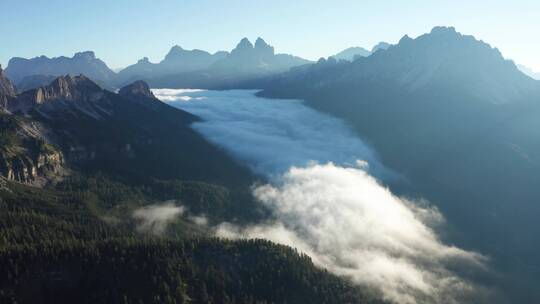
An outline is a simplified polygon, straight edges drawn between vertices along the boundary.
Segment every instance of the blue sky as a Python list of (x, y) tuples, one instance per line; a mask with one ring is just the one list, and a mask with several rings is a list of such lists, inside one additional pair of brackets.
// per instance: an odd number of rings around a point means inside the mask
[(0, 48), (0, 63), (5, 67), (10, 57), (18, 56), (23, 57), (69, 55), (82, 50), (92, 50), (112, 68), (124, 67), (145, 56), (154, 62), (162, 59), (172, 45), (178, 44), (187, 49), (196, 48), (212, 51), (231, 50), (243, 36), (254, 40), (259, 35), (275, 47), (278, 52), (290, 53), (314, 60), (331, 55), (349, 46), (362, 46), (368, 48), (380, 41), (396, 42), (405, 34), (414, 37), (426, 32), (436, 25), (454, 25), (460, 32), (473, 35), (499, 48), (506, 57), (540, 72), (540, 42), (538, 34), (540, 27), (540, 0), (502, 1), (498, 0), (482, 1), (455, 0), (451, 1), (421, 0), (395, 1), (391, 0), (363, 1), (274, 0), (270, 1), (226, 0), (220, 1), (198, 0), (189, 1), (157, 0), (95, 0), (91, 1), (57, 0), (0, 0), (0, 28), (2, 32)]

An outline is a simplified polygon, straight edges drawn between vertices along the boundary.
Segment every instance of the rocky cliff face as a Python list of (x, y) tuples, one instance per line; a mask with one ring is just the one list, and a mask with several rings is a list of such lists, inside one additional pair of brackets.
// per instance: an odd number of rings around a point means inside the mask
[(19, 112), (26, 113), (34, 109), (45, 107), (45, 109), (60, 105), (57, 104), (69, 104), (77, 106), (92, 112), (93, 112), (89, 105), (93, 102), (100, 100), (104, 95), (103, 90), (96, 84), (88, 78), (82, 75), (78, 76), (67, 75), (59, 77), (53, 81), (50, 85), (30, 90), (19, 95), (16, 100), (11, 103), (7, 107), (10, 112)]
[(43, 184), (60, 176), (63, 172), (64, 158), (62, 153), (52, 145), (47, 143), (45, 139), (43, 126), (37, 123), (29, 121), (25, 118), (18, 117), (10, 114), (0, 114), (0, 128), (2, 132), (0, 135), (0, 176), (8, 180), (39, 185)]
[(0, 175), (8, 180), (33, 184), (41, 184), (61, 173), (64, 161), (61, 153), (57, 152), (38, 153), (35, 157), (30, 157), (29, 155), (23, 154), (11, 156), (10, 155), (0, 151)]
[[(87, 169), (109, 171), (119, 170), (125, 172), (137, 167), (143, 176), (149, 171), (164, 176), (172, 172), (188, 172), (193, 165), (193, 161), (187, 161), (183, 157), (190, 157), (191, 149), (197, 147), (203, 152), (193, 152), (194, 158), (211, 153), (213, 148), (199, 138), (188, 126), (198, 118), (186, 112), (171, 107), (156, 99), (146, 83), (139, 81), (122, 88), (118, 94), (103, 90), (91, 80), (82, 76), (60, 76), (49, 85), (27, 91), (16, 96), (12, 96), (7, 104), (9, 111), (0, 114), (0, 178), (39, 186), (62, 177), (70, 170)], [(181, 156), (174, 165), (168, 160), (170, 153)], [(174, 133), (179, 142), (171, 147), (170, 131)], [(214, 167), (219, 171), (219, 158), (216, 158)]]
[(7, 105), (12, 97), (16, 95), (16, 91), (15, 88), (11, 82), (6, 76), (0, 64), (0, 112), (2, 112), (6, 110)]
[(7, 96), (12, 96), (16, 95), (16, 91), (15, 88), (11, 82), (7, 77), (2, 69), (2, 67), (0, 64), (0, 94), (9, 95)]

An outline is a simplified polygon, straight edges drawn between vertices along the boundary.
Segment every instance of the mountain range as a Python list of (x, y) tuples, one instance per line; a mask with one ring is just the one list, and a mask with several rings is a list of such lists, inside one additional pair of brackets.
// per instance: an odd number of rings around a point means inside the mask
[(6, 75), (15, 83), (17, 90), (22, 91), (47, 85), (54, 79), (59, 76), (70, 74), (76, 75), (83, 74), (104, 88), (113, 91), (117, 88), (137, 80), (145, 80), (153, 87), (167, 87), (171, 88), (194, 87), (218, 87), (229, 86), (247, 79), (263, 77), (287, 71), (289, 68), (310, 63), (308, 60), (285, 54), (275, 54), (274, 48), (266, 43), (262, 38), (258, 38), (253, 45), (247, 38), (243, 38), (231, 52), (222, 51), (211, 54), (202, 50), (185, 50), (178, 46), (173, 46), (163, 60), (158, 63), (151, 63), (146, 57), (116, 73), (111, 69), (91, 51), (77, 53), (71, 58), (65, 56), (53, 58), (42, 56), (30, 59), (15, 57), (10, 60), (6, 69)]
[[(524, 74), (515, 63), (504, 58), (499, 50), (472, 36), (461, 34), (451, 27), (438, 27), (416, 38), (405, 36), (396, 44), (380, 43), (370, 51), (355, 47), (314, 63), (291, 55), (275, 54), (274, 49), (260, 38), (253, 44), (245, 38), (230, 52), (211, 53), (174, 46), (160, 63), (151, 63), (146, 57), (116, 74), (91, 52), (76, 53), (74, 57), (12, 59), (5, 72), (0, 68), (0, 263), (0, 302), (32, 303), (36, 299), (69, 303), (77, 302), (256, 303), (382, 303), (377, 295), (314, 266), (310, 258), (289, 248), (261, 240), (237, 241), (214, 239), (208, 227), (195, 224), (194, 216), (204, 214), (209, 223), (257, 223), (269, 220), (269, 209), (252, 198), (250, 187), (262, 180), (191, 128), (201, 118), (158, 101), (149, 88), (240, 88), (261, 89), (260, 97), (300, 99), (313, 108), (345, 120), (359, 136), (374, 147), (384, 164), (399, 174), (385, 185), (400, 196), (426, 199), (446, 216), (450, 227), (442, 236), (444, 242), (489, 256), (495, 273), (474, 279), (499, 287), (514, 303), (531, 303), (540, 298), (537, 264), (540, 241), (536, 228), (540, 212), (540, 82)], [(186, 215), (163, 229), (152, 221), (144, 231), (132, 215), (138, 210), (154, 211), (159, 207), (171, 208), (171, 202), (181, 202)]]
[[(6, 69), (6, 75), (16, 84), (27, 81), (24, 77), (35, 77), (36, 75), (45, 76), (59, 76), (69, 74), (83, 74), (104, 86), (109, 86), (113, 83), (116, 76), (114, 72), (102, 61), (95, 56), (94, 52), (90, 51), (76, 53), (72, 58), (63, 56), (59, 57), (51, 58), (44, 56), (37, 57), (30, 59), (15, 57), (10, 60)], [(49, 84), (47, 83), (39, 83), (42, 84)]]
[(429, 33), (416, 38), (404, 37), (397, 44), (366, 57), (361, 57), (352, 62), (323, 60), (313, 65), (295, 68), (288, 72), (252, 85), (266, 88), (260, 95), (267, 97), (303, 99), (312, 107), (344, 119), (377, 150), (385, 164), (403, 174), (404, 182), (393, 186), (407, 196), (422, 196), (435, 204), (457, 228), (450, 240), (460, 246), (486, 253), (497, 260), (500, 271), (513, 274), (506, 288), (518, 302), (529, 302), (540, 294), (526, 296), (523, 290), (532, 290), (540, 279), (531, 274), (532, 268), (525, 267), (515, 270), (515, 259), (526, 265), (534, 265), (539, 246), (537, 234), (530, 229), (540, 215), (538, 204), (540, 177), (540, 126), (537, 118), (540, 114), (540, 83), (522, 73), (513, 62), (505, 59), (498, 50), (471, 36), (463, 35), (449, 27), (436, 27)]

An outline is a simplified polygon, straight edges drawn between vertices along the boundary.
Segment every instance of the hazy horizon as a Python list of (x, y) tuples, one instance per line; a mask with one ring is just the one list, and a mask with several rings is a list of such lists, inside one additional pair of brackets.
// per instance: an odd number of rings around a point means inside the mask
[[(405, 35), (415, 37), (428, 32), (435, 26), (454, 26), (461, 33), (474, 36), (500, 49), (504, 56), (535, 71), (540, 71), (540, 44), (534, 42), (535, 30), (540, 24), (535, 13), (540, 11), (540, 2), (521, 0), (519, 4), (495, 1), (489, 5), (459, 1), (444, 4), (421, 0), (405, 3), (391, 3), (387, 0), (379, 3), (363, 3), (355, 1), (299, 1), (292, 3), (279, 0), (264, 4), (235, 1), (225, 3), (209, 1), (162, 1), (155, 3), (140, 1), (108, 1), (100, 0), (87, 3), (56, 0), (47, 2), (4, 0), (0, 5), (0, 12), (4, 12), (1, 23), (2, 27), (7, 33), (0, 55), (0, 63), (5, 68), (10, 58), (15, 57), (29, 58), (44, 55), (49, 57), (72, 56), (75, 52), (92, 50), (113, 69), (123, 68), (146, 56), (153, 62), (159, 62), (174, 44), (187, 49), (200, 49), (212, 52), (233, 49), (242, 37), (246, 37), (253, 41), (258, 37), (262, 37), (280, 53), (286, 53), (312, 60), (333, 55), (349, 47), (358, 46), (369, 49), (380, 41), (396, 43)], [(53, 34), (62, 31), (62, 36)]]

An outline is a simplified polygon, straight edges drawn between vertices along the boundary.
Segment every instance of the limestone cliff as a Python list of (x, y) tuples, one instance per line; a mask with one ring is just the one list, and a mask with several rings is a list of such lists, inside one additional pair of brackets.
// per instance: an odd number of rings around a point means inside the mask
[(23, 118), (8, 114), (0, 114), (0, 175), (8, 180), (32, 184), (39, 185), (58, 178), (63, 172), (64, 156), (57, 148), (45, 141), (42, 127), (38, 124), (30, 122)]

